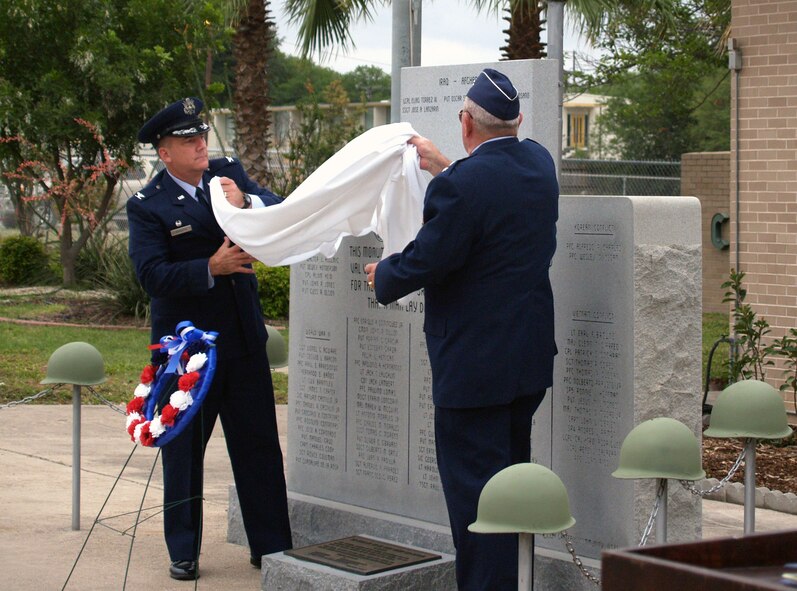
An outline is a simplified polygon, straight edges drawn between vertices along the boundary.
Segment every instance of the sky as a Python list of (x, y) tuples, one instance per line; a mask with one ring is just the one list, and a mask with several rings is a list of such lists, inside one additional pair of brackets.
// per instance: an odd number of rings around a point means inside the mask
[[(506, 43), (506, 36), (502, 31), (508, 24), (494, 13), (479, 14), (463, 0), (427, 0), (422, 6), (422, 39), (421, 66), (490, 62), (500, 61), (501, 56), (500, 47)], [(390, 73), (391, 49), (391, 25), (392, 9), (389, 5), (377, 7), (374, 21), (365, 23), (357, 23), (352, 32), (356, 48), (347, 54), (340, 50), (321, 62), (317, 56), (313, 56), (313, 60), (340, 72), (348, 72), (360, 65), (375, 65)], [(283, 41), (280, 49), (289, 54), (298, 55), (296, 44), (298, 37), (296, 27), (289, 24), (280, 2), (270, 3), (272, 15), (277, 24), (277, 34)], [(565, 55), (574, 51), (587, 54), (591, 48), (575, 33), (566, 18), (564, 30), (564, 47)]]

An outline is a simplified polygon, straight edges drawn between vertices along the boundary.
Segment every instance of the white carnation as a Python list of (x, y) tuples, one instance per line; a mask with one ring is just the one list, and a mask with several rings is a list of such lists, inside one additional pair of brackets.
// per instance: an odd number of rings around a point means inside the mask
[(149, 395), (151, 390), (151, 386), (146, 384), (139, 384), (135, 389), (134, 394), (136, 397), (140, 397), (145, 398)]
[(143, 427), (146, 423), (139, 423), (135, 428), (133, 433), (133, 437), (136, 442), (137, 443), (141, 444), (141, 431)]
[(193, 399), (190, 393), (178, 390), (171, 394), (169, 401), (169, 404), (177, 409), (182, 412), (189, 406), (193, 403)]
[(160, 416), (156, 416), (150, 423), (150, 432), (154, 438), (156, 438), (163, 434), (166, 430), (166, 428), (161, 422)]
[(201, 352), (195, 354), (191, 356), (185, 368), (187, 373), (197, 371), (203, 367), (207, 360), (207, 355)]
[(135, 421), (142, 419), (141, 415), (137, 412), (133, 412), (128, 415), (126, 423), (126, 427), (129, 428), (130, 424), (131, 424)]

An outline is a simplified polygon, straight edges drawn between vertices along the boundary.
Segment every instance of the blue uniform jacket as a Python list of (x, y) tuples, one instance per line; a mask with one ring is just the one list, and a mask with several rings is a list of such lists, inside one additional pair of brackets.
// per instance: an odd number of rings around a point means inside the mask
[[(151, 298), (152, 338), (174, 333), (178, 321), (189, 320), (201, 330), (219, 332), (217, 343), (219, 357), (236, 357), (262, 350), (267, 338), (257, 292), (257, 282), (254, 276), (242, 273), (215, 277), (213, 288), (208, 287), (208, 260), (223, 243), (224, 234), (210, 210), (193, 199), (163, 170), (143, 189), (128, 200), (127, 209), (129, 228), (129, 251), (138, 279)], [(258, 196), (267, 205), (279, 203), (282, 199), (249, 179), (239, 162), (231, 158), (213, 159), (203, 177), (207, 194), (207, 184), (215, 175), (232, 178), (244, 192)]]
[(375, 280), (376, 297), (383, 305), (425, 287), (425, 332), (433, 379), (433, 399), (436, 406), (451, 408), (471, 408), (505, 404), (551, 386), (555, 353), (553, 296), (548, 272), (555, 249), (559, 192), (554, 163), (548, 151), (535, 141), (506, 138), (482, 144), (471, 156), (455, 162), (431, 181), (426, 192), (422, 228), (402, 253), (390, 256), (378, 264)]

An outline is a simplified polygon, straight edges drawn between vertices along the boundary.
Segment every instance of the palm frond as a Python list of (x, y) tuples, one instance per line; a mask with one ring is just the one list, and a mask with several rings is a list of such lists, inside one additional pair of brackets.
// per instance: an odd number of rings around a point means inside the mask
[(287, 0), (285, 5), (290, 22), (299, 26), (299, 39), (302, 52), (305, 58), (316, 52), (320, 54), (324, 49), (337, 45), (346, 50), (355, 47), (350, 32), (351, 25), (358, 20), (373, 20), (373, 3), (369, 0), (348, 0), (342, 2), (338, 0)]

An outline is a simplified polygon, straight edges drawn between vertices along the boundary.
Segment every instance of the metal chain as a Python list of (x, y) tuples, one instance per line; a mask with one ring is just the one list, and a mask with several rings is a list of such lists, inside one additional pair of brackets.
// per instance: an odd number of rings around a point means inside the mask
[(695, 496), (705, 496), (714, 492), (722, 488), (731, 479), (741, 466), (745, 455), (745, 447), (743, 447), (733, 465), (726, 476), (714, 486), (708, 489), (704, 490), (699, 489), (692, 481), (684, 480), (679, 481), (682, 485), (685, 488)]
[(660, 479), (659, 485), (654, 505), (643, 533), (639, 545), (640, 547), (645, 545), (653, 527), (666, 486), (666, 480)]
[[(6, 404), (0, 404), (0, 409), (9, 408), (19, 405), (30, 403), (51, 393), (64, 384), (55, 384), (53, 387), (38, 393), (19, 400), (12, 401)], [(125, 415), (127, 414), (126, 410), (116, 405), (100, 394), (90, 386), (86, 386), (93, 395), (112, 410), (118, 413)]]
[(19, 405), (29, 403), (34, 401), (47, 395), (51, 393), (61, 384), (58, 384), (48, 389), (38, 393), (19, 400), (12, 401), (6, 404), (0, 404), (0, 409), (9, 408)]
[(583, 564), (582, 560), (576, 554), (571, 537), (564, 531), (559, 534), (564, 540), (566, 548), (572, 557), (574, 563), (578, 568), (583, 576), (596, 585), (600, 586), (600, 579), (588, 571), (586, 567)]
[(118, 406), (104, 397), (90, 386), (88, 386), (89, 391), (103, 404), (107, 406), (112, 410), (120, 414), (126, 415), (127, 413), (126, 408), (122, 408)]

